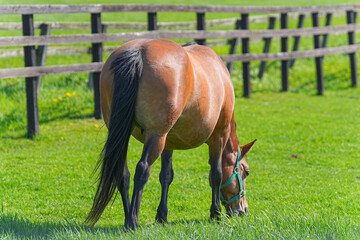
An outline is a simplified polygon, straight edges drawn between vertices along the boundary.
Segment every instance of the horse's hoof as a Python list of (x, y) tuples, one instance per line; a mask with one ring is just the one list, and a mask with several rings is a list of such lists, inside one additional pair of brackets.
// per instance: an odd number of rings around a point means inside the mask
[(165, 217), (161, 217), (158, 215), (156, 215), (156, 220), (158, 223), (163, 225), (163, 226), (167, 224), (168, 224), (167, 218)]
[(124, 225), (124, 230), (127, 234), (127, 232), (135, 231), (136, 227), (137, 227), (136, 224), (131, 221), (126, 221)]

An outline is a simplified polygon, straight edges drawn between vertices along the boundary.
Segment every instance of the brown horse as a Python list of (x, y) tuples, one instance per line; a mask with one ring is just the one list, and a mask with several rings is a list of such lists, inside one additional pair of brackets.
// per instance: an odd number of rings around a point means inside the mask
[[(245, 180), (250, 171), (244, 157), (255, 141), (240, 147), (236, 134), (234, 115), (234, 91), (229, 73), (218, 55), (209, 47), (192, 44), (181, 46), (169, 40), (134, 40), (123, 45), (112, 53), (106, 62), (102, 70), (100, 84), (102, 114), (109, 131), (107, 139), (98, 164), (101, 168), (98, 187), (92, 208), (86, 221), (94, 225), (111, 199), (117, 188), (121, 193), (125, 215), (125, 228), (135, 229), (138, 225), (139, 208), (144, 187), (149, 178), (151, 168), (156, 159), (161, 155), (161, 172), (159, 177), (162, 189), (160, 204), (157, 211), (156, 220), (162, 223), (167, 222), (167, 200), (169, 186), (173, 179), (172, 158), (173, 150), (194, 148), (204, 143), (209, 146), (210, 181), (212, 192), (212, 202), (209, 217), (218, 219), (221, 210), (220, 201), (224, 204), (228, 214), (247, 214), (248, 210), (245, 194)], [(127, 152), (129, 139), (131, 135), (144, 144), (142, 155), (136, 167), (131, 204), (129, 198), (129, 187), (130, 175), (127, 165)]]

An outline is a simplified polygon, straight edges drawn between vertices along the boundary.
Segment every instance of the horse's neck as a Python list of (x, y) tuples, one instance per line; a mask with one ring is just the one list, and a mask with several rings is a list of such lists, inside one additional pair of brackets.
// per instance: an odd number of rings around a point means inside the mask
[(236, 127), (234, 117), (233, 115), (230, 125), (231, 123), (231, 129), (230, 136), (226, 144), (224, 149), (223, 154), (222, 162), (223, 166), (227, 166), (231, 165), (231, 166), (235, 164), (236, 158), (230, 157), (232, 154), (237, 153), (239, 148), (239, 143), (236, 134)]

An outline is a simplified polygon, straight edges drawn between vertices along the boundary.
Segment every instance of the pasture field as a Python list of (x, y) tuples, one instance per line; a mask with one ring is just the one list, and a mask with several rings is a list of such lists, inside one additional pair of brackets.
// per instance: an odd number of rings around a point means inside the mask
[[(360, 155), (359, 90), (341, 90), (323, 97), (294, 93), (257, 93), (250, 99), (236, 98), (236, 115), (238, 136), (243, 145), (257, 137), (258, 141), (248, 156), (251, 172), (247, 182), (247, 195), (250, 211), (249, 217), (224, 220), (223, 224), (208, 223), (211, 190), (208, 183), (207, 147), (203, 146), (193, 150), (174, 152), (174, 163), (175, 179), (170, 188), (169, 199), (169, 226), (163, 227), (155, 223), (154, 218), (160, 198), (160, 185), (158, 181), (160, 160), (154, 164), (150, 180), (145, 189), (139, 218), (141, 226), (137, 233), (123, 234), (122, 227), (124, 219), (121, 201), (119, 197), (109, 206), (96, 226), (91, 232), (82, 224), (91, 206), (95, 188), (95, 178), (91, 174), (106, 136), (106, 130), (102, 122), (91, 119), (91, 92), (86, 90), (84, 79), (74, 78), (69, 85), (58, 86), (54, 92), (48, 87), (53, 99), (63, 96), (63, 101), (45, 103), (41, 98), (41, 135), (32, 140), (25, 139), (26, 132), (22, 127), (24, 115), (17, 101), (25, 103), (18, 95), (16, 100), (1, 91), (1, 109), (10, 108), (20, 116), (22, 121), (10, 113), (2, 117), (0, 145), (0, 201), (1, 205), (0, 236), (4, 239), (22, 239), (26, 238), (45, 239), (133, 239), (213, 239), (241, 237), (247, 239), (360, 239), (360, 180), (359, 159)], [(129, 151), (129, 163), (132, 175), (141, 152), (142, 145), (132, 139)], [(75, 97), (66, 97), (66, 92), (71, 89), (76, 92)], [(23, 87), (20, 82), (11, 86), (21, 91)], [(11, 127), (4, 127), (5, 120)]]
[[(239, 139), (242, 144), (258, 139), (248, 157), (251, 172), (246, 185), (250, 216), (228, 219), (224, 216), (220, 224), (209, 222), (211, 191), (208, 181), (209, 165), (206, 145), (187, 151), (175, 151), (173, 163), (175, 175), (169, 194), (169, 225), (165, 227), (155, 223), (156, 210), (160, 200), (160, 184), (158, 180), (160, 161), (155, 162), (143, 195), (139, 218), (140, 228), (134, 233), (123, 233), (124, 217), (120, 195), (109, 205), (94, 229), (90, 230), (83, 223), (91, 207), (96, 185), (96, 175), (93, 170), (108, 133), (103, 121), (92, 118), (93, 108), (93, 94), (86, 86), (88, 73), (44, 76), (39, 100), (40, 135), (31, 140), (26, 139), (26, 117), (24, 79), (0, 79), (0, 239), (360, 239), (360, 88), (350, 88), (349, 64), (347, 55), (335, 55), (324, 58), (325, 96), (317, 97), (314, 59), (299, 59), (290, 71), (290, 92), (280, 93), (280, 62), (269, 62), (263, 81), (257, 80), (258, 62), (251, 63), (253, 96), (247, 100), (242, 97), (241, 63), (234, 64), (233, 79), (236, 96), (235, 114)], [(91, 55), (73, 56), (48, 56), (47, 65), (91, 62)], [(135, 140), (131, 139), (128, 155), (130, 172), (132, 177), (143, 146)], [(312, 5), (310, 1), (295, 2), (254, 0), (241, 2), (245, 5)], [(0, 59), (0, 68), (23, 66), (23, 60), (19, 58)], [(329, 36), (329, 47), (347, 43), (347, 36)], [(145, 21), (146, 15), (125, 15), (124, 21)], [(301, 42), (301, 49), (313, 48), (312, 38), (303, 38)], [(95, 1), (51, 1), (55, 4), (98, 3)], [(0, 16), (1, 21), (20, 21), (19, 16)], [(161, 19), (175, 21), (175, 14), (160, 13)], [(251, 45), (251, 52), (261, 52), (262, 43), (255, 43)], [(1, 1), (0, 4), (30, 4), (29, 1)], [(228, 52), (228, 47), (215, 47), (215, 51), (222, 55)], [(73, 16), (77, 21), (89, 21), (89, 15)], [(280, 45), (278, 41), (273, 41), (271, 52), (277, 51)], [(338, 4), (341, 2), (320, 0), (316, 4)], [(334, 24), (342, 24), (345, 18), (334, 18)], [(264, 28), (266, 24), (253, 24), (250, 28)], [(183, 20), (195, 20), (194, 14), (185, 16)], [(186, 4), (192, 1), (172, 1), (171, 3)], [(218, 2), (207, 0), (200, 4), (215, 4)], [(8, 31), (5, 35), (20, 35), (15, 31)], [(30, 2), (36, 4), (50, 3), (39, 0)], [(229, 0), (224, 0), (221, 4), (234, 4)], [(289, 26), (296, 27), (296, 21), (290, 21)], [(47, 15), (40, 18), (52, 20), (52, 16)], [(211, 15), (213, 19), (224, 15)], [(161, 0), (151, 3), (168, 3)], [(354, 3), (354, 1), (343, 1), (340, 3)], [(136, 1), (136, 3), (148, 3), (148, 1)], [(101, 3), (115, 3), (109, 0)]]

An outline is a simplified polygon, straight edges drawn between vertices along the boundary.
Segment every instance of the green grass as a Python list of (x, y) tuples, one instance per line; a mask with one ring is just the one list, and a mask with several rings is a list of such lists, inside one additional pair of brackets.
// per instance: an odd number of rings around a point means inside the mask
[[(239, 140), (243, 144), (258, 139), (248, 157), (251, 173), (246, 184), (250, 215), (245, 218), (223, 219), (222, 224), (209, 223), (211, 192), (208, 182), (209, 169), (207, 147), (203, 146), (192, 150), (175, 152), (173, 161), (175, 178), (170, 188), (169, 199), (169, 226), (163, 227), (155, 223), (156, 210), (160, 200), (160, 185), (158, 181), (160, 161), (155, 162), (149, 182), (145, 187), (140, 212), (140, 228), (134, 233), (124, 234), (123, 229), (124, 215), (120, 196), (109, 205), (94, 229), (90, 230), (82, 223), (91, 207), (96, 185), (96, 175), (91, 175), (99, 154), (106, 139), (107, 131), (102, 120), (93, 119), (93, 92), (86, 87), (88, 73), (44, 76), (39, 100), (40, 134), (32, 140), (26, 139), (26, 108), (24, 79), (0, 79), (0, 239), (230, 239), (360, 239), (360, 88), (350, 88), (349, 62), (347, 54), (324, 57), (325, 96), (317, 97), (314, 59), (299, 59), (290, 71), (290, 92), (280, 93), (281, 80), (280, 61), (269, 62), (263, 81), (256, 78), (259, 62), (251, 63), (252, 98), (242, 99), (241, 63), (236, 63), (232, 74), (236, 96), (235, 113)], [(54, 65), (91, 62), (91, 55), (72, 56), (48, 56), (46, 65)], [(132, 176), (137, 162), (141, 156), (142, 144), (131, 138), (129, 150), (129, 166)], [(241, 2), (245, 5), (312, 5), (309, 1), (287, 3), (281, 0), (264, 2), (256, 0)], [(21, 58), (0, 59), (0, 68), (21, 67), (25, 64)], [(179, 18), (176, 14), (163, 13), (158, 17), (166, 21), (195, 19), (194, 14)], [(347, 35), (329, 37), (329, 47), (347, 44)], [(125, 15), (122, 21), (145, 21), (146, 15)], [(302, 50), (313, 48), (312, 38), (303, 38), (300, 45)], [(69, 20), (89, 21), (89, 15), (74, 14)], [(49, 21), (58, 20), (62, 15), (35, 15)], [(251, 43), (251, 52), (262, 52), (262, 43)], [(0, 16), (1, 21), (19, 21), (19, 16)], [(214, 47), (218, 54), (227, 54), (228, 47)], [(279, 51), (280, 44), (277, 39), (272, 46), (271, 52)], [(27, 1), (1, 1), (1, 4), (30, 3)], [(266, 28), (266, 24), (252, 24), (251, 29)], [(317, 1), (316, 4), (340, 4), (336, 1)], [(343, 24), (344, 18), (334, 18), (334, 24)], [(289, 26), (296, 27), (296, 21), (290, 21)], [(233, 4), (233, 1), (223, 1), (222, 4)], [(224, 15), (211, 15), (210, 18), (218, 18)], [(30, 1), (38, 5), (45, 1)], [(66, 4), (71, 1), (51, 1)], [(8, 35), (16, 35), (20, 32), (4, 33)], [(161, 0), (152, 3), (167, 3)], [(189, 1), (172, 3), (194, 3)], [(206, 4), (217, 4), (214, 0)]]
[[(71, 117), (49, 119), (41, 124), (41, 135), (32, 140), (24, 139), (25, 130), (19, 128), (15, 130), (2, 129), (0, 167), (0, 203), (2, 203), (0, 231), (3, 237), (16, 238), (113, 238), (146, 238), (153, 239), (204, 238), (219, 238), (241, 236), (251, 239), (257, 238), (336, 239), (356, 239), (360, 237), (359, 169), (358, 164), (360, 146), (359, 105), (359, 90), (344, 90), (337, 94), (321, 97), (289, 93), (276, 93), (256, 94), (250, 99), (236, 98), (237, 133), (242, 144), (257, 138), (257, 143), (247, 159), (252, 170), (247, 185), (250, 213), (249, 217), (226, 220), (220, 225), (208, 222), (211, 191), (208, 182), (207, 148), (203, 146), (197, 149), (186, 151), (176, 151), (174, 155), (175, 179), (169, 194), (169, 226), (164, 228), (156, 224), (154, 219), (160, 196), (160, 185), (158, 181), (160, 162), (155, 162), (149, 182), (145, 189), (139, 218), (141, 226), (135, 235), (122, 233), (124, 217), (120, 198), (108, 207), (95, 229), (89, 232), (82, 224), (91, 206), (95, 179), (91, 174), (106, 136), (106, 130), (101, 122), (88, 117), (89, 107), (75, 111), (65, 107), (56, 110), (57, 114), (70, 114)], [(129, 151), (129, 165), (133, 177), (135, 165), (140, 156), (142, 145), (132, 139)], [(87, 105), (91, 102), (91, 95), (85, 92)]]

